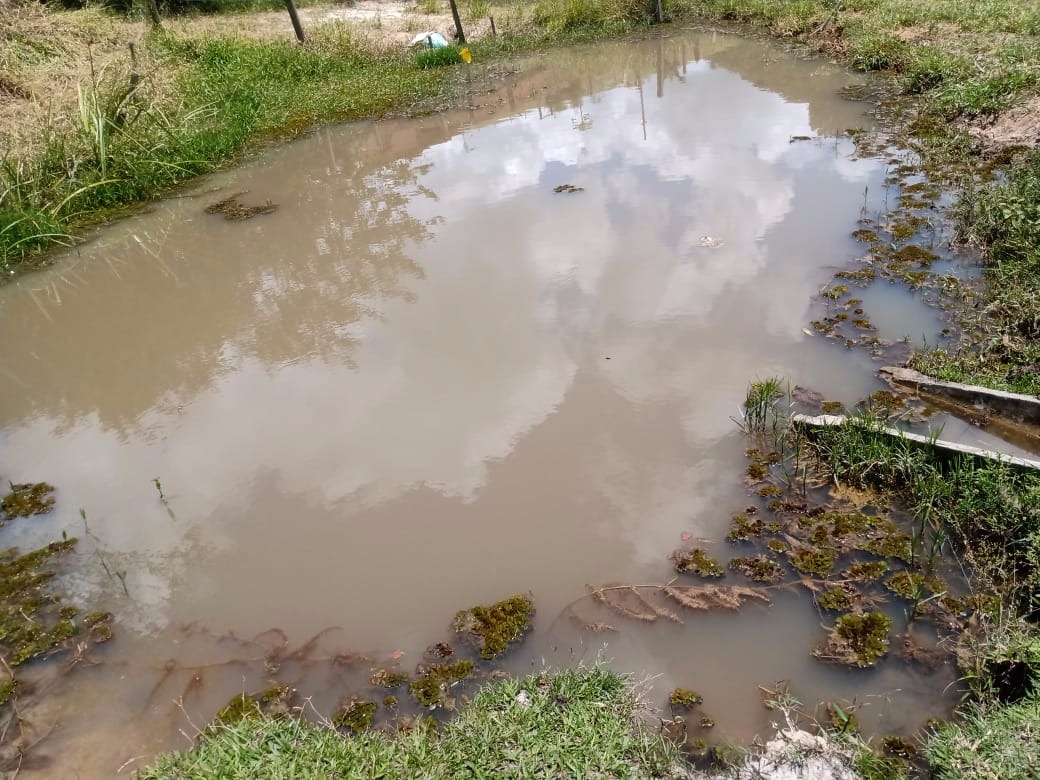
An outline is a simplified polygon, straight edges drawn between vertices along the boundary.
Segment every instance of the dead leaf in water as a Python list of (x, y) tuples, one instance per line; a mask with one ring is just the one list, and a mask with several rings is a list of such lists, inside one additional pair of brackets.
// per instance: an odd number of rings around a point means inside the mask
[(720, 609), (739, 610), (748, 600), (756, 600), (766, 603), (771, 603), (771, 599), (758, 589), (742, 586), (665, 586), (660, 591), (687, 609), (706, 610)]
[(682, 624), (681, 618), (669, 609), (654, 604), (641, 595), (635, 586), (612, 584), (596, 588), (586, 586), (587, 594), (595, 601), (606, 606), (616, 613), (628, 618), (645, 622), (653, 622), (662, 617)]

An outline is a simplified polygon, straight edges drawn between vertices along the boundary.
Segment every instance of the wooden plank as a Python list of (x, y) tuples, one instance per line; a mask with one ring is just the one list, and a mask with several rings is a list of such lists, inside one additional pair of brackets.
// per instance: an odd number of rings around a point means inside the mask
[(938, 396), (944, 396), (979, 409), (984, 412), (992, 412), (1018, 421), (1040, 426), (1040, 398), (1033, 396), (1003, 391), (977, 386), (939, 380), (910, 369), (895, 367), (884, 367), (879, 370), (880, 376), (893, 384), (906, 387), (911, 387), (920, 392)]
[[(1040, 461), (1033, 460), (955, 442), (947, 441), (889, 427), (872, 428), (880, 433), (912, 443), (916, 446), (932, 448), (951, 455), (965, 455), (989, 461), (996, 461), (1020, 470), (1040, 471)], [(824, 415), (814, 416), (803, 414), (795, 414), (792, 418), (793, 424), (797, 427), (820, 428), (838, 426), (848, 423), (855, 424), (866, 424), (857, 418), (840, 415)]]

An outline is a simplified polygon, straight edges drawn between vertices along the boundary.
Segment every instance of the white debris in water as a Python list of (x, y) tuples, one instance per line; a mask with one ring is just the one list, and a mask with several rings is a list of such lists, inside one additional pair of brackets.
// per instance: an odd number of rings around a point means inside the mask
[(821, 736), (795, 728), (787, 728), (778, 732), (775, 738), (767, 743), (762, 754), (751, 759), (733, 775), (734, 780), (853, 780), (859, 780), (859, 776), (850, 767), (847, 752), (838, 744)]
[(693, 774), (690, 780), (863, 780), (850, 766), (852, 759), (851, 750), (837, 741), (799, 729), (789, 724), (787, 728), (779, 729), (775, 737), (767, 743), (760, 753), (751, 756), (742, 764), (719, 774), (703, 775)]

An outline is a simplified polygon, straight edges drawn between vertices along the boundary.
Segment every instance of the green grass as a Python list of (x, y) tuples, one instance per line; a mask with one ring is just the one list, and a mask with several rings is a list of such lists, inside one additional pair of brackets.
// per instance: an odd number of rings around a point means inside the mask
[(950, 543), (966, 566), (972, 589), (975, 631), (963, 634), (957, 662), (973, 702), (961, 709), (955, 722), (944, 726), (925, 738), (925, 750), (939, 777), (1028, 778), (1038, 765), (1040, 725), (1040, 636), (1034, 623), (1040, 612), (1040, 475), (1014, 470), (1000, 464), (961, 457), (953, 457), (882, 434), (875, 420), (869, 419), (803, 434), (805, 446), (835, 482), (877, 490), (908, 510), (914, 526), (914, 565), (927, 574), (936, 555), (951, 553)]
[(926, 742), (925, 753), (933, 769), (933, 776), (945, 780), (959, 780), (970, 777), (974, 780), (1009, 780), (1013, 778), (1036, 778), (1040, 772), (1040, 696), (1033, 696), (1012, 705), (971, 705), (962, 709), (958, 722), (945, 724), (937, 729)]
[(415, 59), (416, 65), (421, 69), (441, 67), (462, 63), (461, 48), (453, 45), (434, 48), (423, 48), (416, 52)]
[(985, 248), (987, 256), (983, 305), (965, 311), (965, 324), (978, 334), (972, 343), (957, 351), (940, 350), (916, 356), (913, 364), (920, 370), (947, 380), (973, 382), (996, 388), (1040, 395), (1040, 153), (1034, 152), (1023, 158), (1004, 181), (969, 191), (962, 198), (957, 212), (964, 237)]
[(445, 75), (415, 67), (405, 56), (384, 56), (364, 50), (345, 30), (337, 30), (303, 48), (292, 43), (263, 43), (237, 39), (194, 40), (161, 35), (149, 39), (147, 47), (171, 68), (180, 69), (177, 93), (182, 99), (170, 105), (158, 104), (128, 88), (127, 74), (110, 72), (82, 91), (79, 116), (74, 132), (47, 133), (34, 157), (17, 159), (9, 156), (0, 160), (0, 272), (8, 272), (47, 246), (67, 241), (77, 227), (128, 205), (153, 197), (174, 185), (226, 163), (255, 141), (294, 134), (323, 121), (346, 120), (406, 108), (438, 94), (445, 88)]
[(139, 775), (144, 780), (167, 778), (342, 777), (370, 777), (393, 778), (662, 777), (679, 775), (679, 756), (674, 746), (634, 722), (636, 699), (624, 678), (599, 667), (490, 683), (452, 721), (438, 728), (428, 724), (400, 732), (369, 731), (345, 737), (329, 729), (294, 720), (255, 716), (211, 730), (189, 751), (164, 755)]

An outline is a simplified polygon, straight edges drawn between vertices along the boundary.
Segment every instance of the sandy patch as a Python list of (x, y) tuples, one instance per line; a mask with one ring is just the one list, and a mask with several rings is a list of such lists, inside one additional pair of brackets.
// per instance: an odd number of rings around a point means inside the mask
[(985, 147), (994, 149), (1019, 146), (1034, 147), (1040, 146), (1040, 95), (1034, 95), (1007, 111), (992, 119), (969, 123), (966, 128), (971, 135), (982, 142)]

